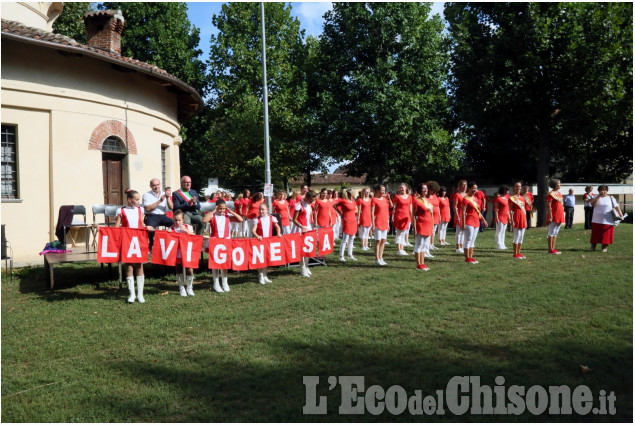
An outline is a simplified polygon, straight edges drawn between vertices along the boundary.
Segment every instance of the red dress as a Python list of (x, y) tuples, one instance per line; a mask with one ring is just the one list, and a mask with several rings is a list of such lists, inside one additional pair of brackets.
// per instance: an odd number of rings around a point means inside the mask
[(331, 208), (332, 203), (328, 200), (324, 199), (325, 200), (318, 199), (316, 202), (317, 224), (320, 227), (331, 227), (330, 219), (331, 215), (336, 212), (334, 212), (332, 206)]
[[(430, 209), (424, 205), (422, 199), (415, 199), (414, 203), (416, 210), (415, 212), (417, 217), (415, 225), (416, 234), (421, 235), (425, 237), (432, 235), (434, 227), (434, 222), (433, 213), (431, 213)], [(428, 205), (433, 207), (429, 201)]]
[(349, 201), (345, 199), (340, 198), (337, 203), (340, 209), (343, 214), (342, 223), (343, 232), (348, 235), (356, 235), (358, 228), (357, 223), (356, 210), (357, 210), (355, 201)]
[[(520, 195), (519, 197), (514, 196), (509, 198), (509, 205), (513, 214), (513, 227), (516, 228), (523, 229), (527, 228), (526, 214), (524, 197)], [(516, 202), (513, 200), (516, 199)]]
[(440, 201), (437, 195), (436, 194), (431, 196), (427, 199), (430, 204), (432, 204), (433, 208), (433, 215), (434, 225), (438, 225), (440, 222)]
[(413, 198), (410, 194), (405, 199), (400, 196), (402, 195), (396, 195), (393, 200), (394, 206), (395, 211), (393, 221), (395, 228), (402, 231), (407, 229), (409, 224), (412, 220), (411, 213), (411, 209)]
[(450, 212), (450, 202), (448, 197), (447, 196), (442, 198), (438, 198), (439, 200), (440, 219), (442, 222), (449, 223), (451, 217)]
[(337, 220), (338, 215), (333, 206), (337, 204), (341, 199), (342, 198), (332, 198), (328, 200), (331, 219), (332, 224), (335, 225)]
[(389, 226), (389, 203), (387, 199), (383, 197), (381, 198), (373, 197), (371, 201), (371, 206), (375, 207), (374, 215), (375, 220), (374, 225), (376, 229), (381, 231), (388, 230)]
[[(558, 201), (557, 198), (561, 201), (563, 200), (561, 193), (553, 191), (546, 197), (548, 204), (551, 200), (551, 213), (553, 220), (551, 220), (555, 223), (561, 224), (565, 222), (564, 212), (564, 208), (563, 203)], [(550, 222), (549, 217), (547, 217), (547, 224), (551, 223)], [(555, 192), (555, 196), (552, 194)]]
[(501, 224), (507, 225), (509, 220), (509, 201), (507, 197), (503, 196), (496, 196), (493, 201), (494, 209), (498, 208), (498, 219)]
[(357, 201), (357, 205), (361, 207), (360, 212), (359, 225), (365, 227), (371, 227), (372, 224), (371, 219), (371, 198), (366, 198), (366, 202), (361, 196)]
[(465, 221), (464, 225), (478, 228), (480, 225), (479, 216), (477, 211), (472, 202), (475, 202), (478, 206), (478, 199), (474, 197), (468, 198), (467, 196), (463, 198), (462, 205), (466, 207)]
[(284, 227), (288, 226), (290, 223), (289, 211), (288, 204), (286, 200), (281, 201), (276, 199), (272, 203), (272, 208), (274, 213), (280, 214), (281, 220), (280, 224)]
[(464, 195), (458, 193), (454, 193), (452, 196), (451, 204), (452, 202), (452, 208), (454, 208), (454, 205), (456, 201), (457, 205), (458, 214), (455, 214), (454, 219), (454, 226), (456, 227), (460, 225), (461, 216), (462, 212), (463, 199)]
[(247, 219), (249, 219), (253, 220), (259, 216), (259, 208), (263, 201), (264, 200), (258, 201), (249, 200), (248, 203), (246, 214)]

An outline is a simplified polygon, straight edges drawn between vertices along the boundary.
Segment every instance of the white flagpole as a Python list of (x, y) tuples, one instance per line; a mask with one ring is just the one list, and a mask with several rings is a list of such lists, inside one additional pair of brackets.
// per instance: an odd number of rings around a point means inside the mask
[[(265, 24), (264, 2), (261, 2), (261, 18), (262, 36), (263, 80), (264, 118), (264, 134), (265, 156), (265, 183), (270, 185), (271, 181), (270, 161), (269, 140), (268, 106), (268, 89), (267, 84), (266, 61), (266, 55)], [(270, 211), (271, 211), (271, 196), (267, 196), (267, 204)]]

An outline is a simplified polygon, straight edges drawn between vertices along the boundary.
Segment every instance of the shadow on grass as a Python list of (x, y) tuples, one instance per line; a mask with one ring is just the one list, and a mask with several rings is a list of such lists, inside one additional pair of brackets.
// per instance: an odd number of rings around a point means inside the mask
[[(124, 301), (128, 298), (128, 290), (125, 280), (119, 285), (117, 264), (113, 264), (111, 270), (106, 264), (102, 267), (98, 264), (85, 264), (77, 265), (69, 264), (55, 269), (55, 291), (50, 291), (47, 285), (44, 268), (26, 268), (18, 270), (13, 278), (18, 282), (20, 293), (32, 293), (49, 302), (83, 299), (113, 299)], [(167, 291), (178, 293), (178, 287), (175, 267), (156, 265), (148, 263), (144, 265), (144, 274), (147, 280), (144, 289), (144, 295), (158, 295)], [(237, 285), (257, 283), (258, 278), (255, 270), (237, 272), (229, 271), (229, 282), (232, 287)], [(211, 270), (205, 268), (195, 270), (195, 290), (212, 290), (213, 284), (213, 276)], [(300, 273), (297, 268), (278, 267), (270, 269), (273, 277), (278, 277), (294, 275)], [(89, 292), (81, 292), (76, 289), (82, 285), (92, 285), (96, 288)]]
[[(339, 385), (329, 391), (327, 382), (328, 376), (364, 376), (366, 386), (379, 385), (385, 390), (394, 385), (401, 385), (409, 395), (420, 389), (424, 397), (445, 389), (449, 379), (455, 376), (479, 376), (482, 384), (493, 388), (495, 376), (504, 376), (506, 389), (513, 385), (531, 386), (568, 385), (572, 390), (579, 385), (586, 385), (592, 390), (596, 403), (600, 390), (614, 391), (617, 397), (615, 416), (547, 415), (533, 416), (527, 412), (521, 415), (455, 416), (446, 407), (444, 416), (431, 416), (430, 421), (540, 421), (559, 422), (632, 421), (632, 350), (628, 342), (613, 347), (570, 343), (564, 339), (547, 338), (529, 342), (517, 347), (475, 345), (469, 341), (448, 337), (424, 344), (392, 346), (385, 342), (371, 345), (345, 340), (318, 342), (290, 340), (283, 337), (275, 337), (256, 343), (254, 349), (261, 352), (259, 360), (245, 363), (227, 361), (228, 356), (209, 354), (188, 355), (185, 367), (174, 367), (147, 359), (128, 359), (112, 364), (113, 372), (131, 380), (133, 387), (148, 388), (147, 393), (124, 398), (117, 394), (103, 394), (99, 408), (107, 418), (127, 418), (133, 421), (224, 422), (297, 422), (352, 421), (411, 422), (428, 421), (423, 416), (411, 416), (407, 410), (401, 416), (394, 416), (386, 411), (377, 417), (369, 414), (338, 416), (338, 406), (342, 403)], [(328, 415), (306, 416), (301, 413), (306, 399), (303, 376), (320, 376), (317, 396), (327, 396)], [(581, 373), (579, 364), (594, 364), (594, 372), (586, 375)], [(165, 389), (163, 398), (153, 399), (151, 389), (158, 386)]]

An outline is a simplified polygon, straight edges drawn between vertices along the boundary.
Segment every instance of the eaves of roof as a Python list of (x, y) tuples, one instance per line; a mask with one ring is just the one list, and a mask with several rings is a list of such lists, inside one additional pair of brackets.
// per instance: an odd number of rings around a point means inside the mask
[(78, 43), (71, 38), (58, 34), (50, 33), (36, 28), (28, 27), (18, 22), (2, 19), (2, 39), (32, 44), (43, 47), (98, 59), (126, 69), (142, 73), (153, 79), (164, 83), (168, 90), (177, 94), (178, 112), (178, 122), (184, 122), (198, 113), (203, 109), (203, 100), (197, 90), (157, 66), (109, 52), (86, 45)]

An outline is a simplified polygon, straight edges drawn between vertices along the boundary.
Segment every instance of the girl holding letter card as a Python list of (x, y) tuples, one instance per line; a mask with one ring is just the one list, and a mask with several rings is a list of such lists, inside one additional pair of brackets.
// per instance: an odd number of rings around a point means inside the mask
[[(185, 277), (184, 277), (181, 255), (180, 251), (177, 251), (176, 270), (180, 294), (183, 297), (194, 296), (193, 287), (193, 283), (194, 277), (193, 268), (185, 268)], [(185, 223), (184, 218), (184, 213), (180, 210), (176, 210), (173, 215), (174, 225), (170, 227), (169, 232), (184, 233), (190, 235), (195, 235), (192, 226)], [(187, 281), (187, 290), (184, 285), (184, 279)]]
[[(133, 190), (127, 190), (127, 206), (117, 209), (117, 216), (115, 226), (120, 227), (139, 229), (146, 229), (150, 231), (156, 230), (151, 226), (144, 225), (144, 214), (140, 206), (140, 196), (138, 192)], [(126, 279), (129, 291), (128, 303), (133, 303), (136, 299), (141, 303), (146, 302), (143, 296), (144, 280), (143, 263), (125, 263), (126, 269)], [(137, 283), (137, 294), (135, 298), (135, 272)]]
[[(210, 238), (221, 238), (229, 239), (231, 236), (229, 229), (229, 225), (230, 221), (239, 223), (243, 222), (243, 217), (235, 212), (227, 208), (224, 200), (221, 199), (217, 201), (215, 209), (211, 214), (207, 214), (203, 219), (203, 223), (210, 222)], [(213, 279), (214, 283), (213, 288), (216, 293), (229, 292), (230, 288), (228, 285), (228, 272), (226, 269), (220, 270), (216, 269), (212, 269)], [(219, 273), (222, 281), (222, 288), (219, 282)], [(210, 256), (213, 254), (210, 248)]]
[[(276, 234), (279, 238), (282, 236), (280, 227), (279, 226), (276, 217), (269, 215), (268, 207), (266, 203), (262, 203), (259, 208), (259, 212), (260, 216), (254, 221), (254, 224), (251, 230), (255, 237), (261, 242), (263, 238), (267, 238), (273, 236), (273, 230), (275, 227)], [(268, 267), (263, 268), (258, 270), (259, 278), (259, 283), (263, 285), (272, 282), (267, 276), (268, 271)]]

